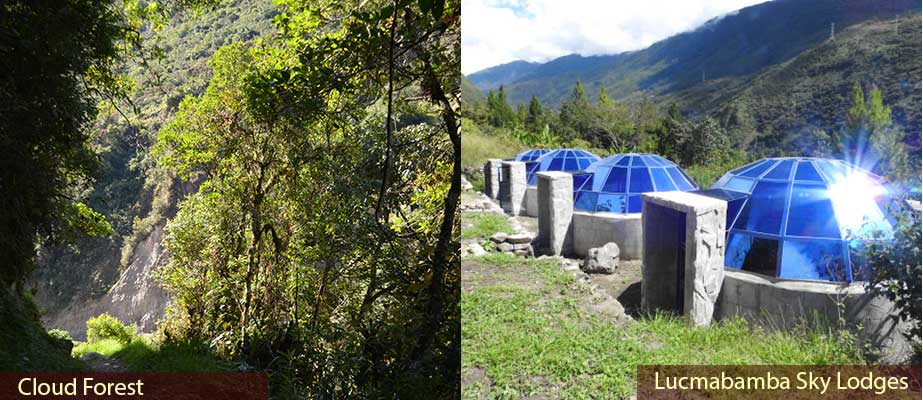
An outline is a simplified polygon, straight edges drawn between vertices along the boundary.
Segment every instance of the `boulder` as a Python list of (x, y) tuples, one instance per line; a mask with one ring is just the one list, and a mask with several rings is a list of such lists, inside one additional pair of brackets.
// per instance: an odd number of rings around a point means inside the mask
[(619, 247), (614, 243), (610, 242), (601, 247), (589, 249), (582, 268), (583, 271), (589, 273), (596, 273), (611, 274), (615, 272), (619, 265)]
[(498, 251), (503, 252), (512, 252), (513, 250), (513, 245), (509, 243), (504, 242), (497, 245), (497, 247)]

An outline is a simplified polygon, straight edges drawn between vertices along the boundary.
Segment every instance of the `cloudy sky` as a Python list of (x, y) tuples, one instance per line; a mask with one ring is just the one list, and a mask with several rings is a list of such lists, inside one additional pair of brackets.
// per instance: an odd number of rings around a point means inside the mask
[(692, 29), (708, 20), (765, 0), (462, 0), (462, 73), (469, 74), (488, 67), (520, 59), (541, 62), (572, 53), (584, 55), (612, 54), (624, 51), (640, 49), (674, 34)]

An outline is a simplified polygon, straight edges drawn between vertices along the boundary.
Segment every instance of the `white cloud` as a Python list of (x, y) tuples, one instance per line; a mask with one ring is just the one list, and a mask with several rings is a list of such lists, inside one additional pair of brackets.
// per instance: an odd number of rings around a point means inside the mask
[(466, 75), (491, 66), (517, 60), (544, 62), (554, 58), (573, 53), (585, 55), (611, 54), (644, 48), (657, 41), (678, 33), (690, 30), (710, 19), (766, 0), (511, 0), (462, 0), (462, 70)]

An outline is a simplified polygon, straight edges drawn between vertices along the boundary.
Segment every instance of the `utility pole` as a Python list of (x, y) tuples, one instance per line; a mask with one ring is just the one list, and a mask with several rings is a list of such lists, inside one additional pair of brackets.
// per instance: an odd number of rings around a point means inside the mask
[(831, 22), (830, 29), (830, 36), (829, 40), (833, 41), (835, 37), (835, 23), (833, 22)]

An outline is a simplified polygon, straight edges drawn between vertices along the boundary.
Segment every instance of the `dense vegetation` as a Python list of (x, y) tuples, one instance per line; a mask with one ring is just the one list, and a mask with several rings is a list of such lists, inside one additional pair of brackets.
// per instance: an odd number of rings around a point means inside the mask
[(44, 246), (32, 282), (36, 288), (36, 300), (42, 308), (52, 313), (63, 311), (70, 305), (102, 296), (134, 258), (136, 245), (175, 212), (175, 204), (189, 189), (169, 171), (159, 167), (149, 150), (162, 126), (171, 119), (184, 95), (202, 93), (212, 73), (205, 61), (221, 46), (227, 43), (249, 41), (273, 31), (272, 18), (277, 10), (269, 1), (251, 0), (220, 2), (216, 7), (204, 7), (197, 12), (171, 13), (159, 30), (145, 24), (141, 29), (145, 48), (144, 55), (121, 59), (124, 80), (133, 83), (125, 96), (107, 101), (92, 123), (92, 148), (97, 152), (100, 167), (93, 183), (74, 195), (104, 216), (115, 232), (104, 237), (79, 237), (67, 244)]
[[(8, 47), (23, 52), (22, 66), (9, 61), (2, 66), (16, 68), (3, 92), (7, 105), (24, 101), (20, 114), (3, 116), (4, 151), (25, 155), (35, 145), (52, 145), (29, 160), (11, 158), (1, 184), (11, 206), (2, 212), (5, 223), (2, 250), (13, 262), (3, 274), (5, 286), (22, 283), (30, 275), (37, 242), (65, 235), (65, 227), (100, 235), (118, 234), (102, 242), (79, 242), (62, 260), (89, 264), (89, 276), (104, 268), (93, 264), (127, 265), (134, 243), (167, 218), (165, 245), (172, 256), (157, 278), (177, 300), (153, 338), (142, 338), (110, 316), (88, 322), (88, 343), (78, 345), (77, 356), (93, 350), (125, 359), (131, 369), (156, 359), (157, 369), (170, 370), (172, 360), (187, 365), (178, 352), (189, 351), (193, 369), (230, 363), (270, 373), (276, 397), (442, 397), (457, 393), (460, 343), (457, 211), (460, 193), (459, 76), (459, 1), (342, 1), (312, 2), (291, 0), (274, 7), (243, 1), (218, 9), (205, 0), (181, 3), (203, 11), (189, 19), (151, 3), (142, 9), (132, 2), (73, 2), (74, 13), (89, 12), (84, 20), (62, 13), (59, 36), (35, 34), (74, 53), (60, 64), (72, 70), (37, 71), (33, 65), (58, 66), (54, 51), (43, 61), (30, 60), (29, 35)], [(56, 27), (54, 7), (40, 3), (24, 3), (3, 11), (21, 13), (2, 20), (21, 24), (10, 31)], [(16, 346), (3, 342), (3, 367), (32, 368), (35, 363), (12, 363), (20, 354), (5, 354)], [(68, 274), (55, 262), (56, 272), (35, 275), (39, 282), (66, 281)], [(69, 37), (68, 29), (95, 24), (97, 38)], [(43, 78), (51, 88), (30, 102), (28, 86)], [(58, 105), (74, 108), (66, 119), (54, 120), (48, 111)], [(106, 177), (95, 184), (89, 180), (91, 169), (100, 160)], [(106, 248), (96, 260), (80, 259), (80, 250)], [(35, 130), (13, 129), (17, 119), (36, 121)], [(91, 78), (104, 80), (111, 92), (92, 91)], [(33, 194), (6, 182), (23, 182), (41, 189)], [(35, 157), (47, 157), (48, 171), (36, 170)], [(38, 328), (38, 312), (27, 313), (30, 328)], [(102, 214), (83, 204), (85, 198), (96, 201)], [(96, 107), (110, 112), (93, 124)], [(41, 125), (61, 121), (67, 124), (54, 131)], [(24, 308), (10, 302), (9, 313)]]

